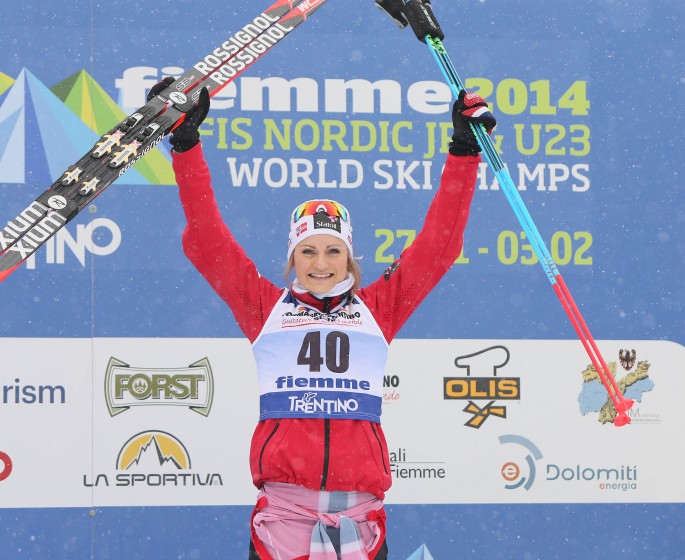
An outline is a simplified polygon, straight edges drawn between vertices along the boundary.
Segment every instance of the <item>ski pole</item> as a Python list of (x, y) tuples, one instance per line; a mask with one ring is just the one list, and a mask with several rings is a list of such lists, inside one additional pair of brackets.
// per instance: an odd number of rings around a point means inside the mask
[[(627, 412), (635, 402), (624, 397), (614, 377), (611, 373), (580, 311), (558, 269), (499, 154), (483, 125), (470, 123), (471, 127), (486, 159), (493, 170), (498, 182), (527, 237), (560, 302), (589, 357), (616, 410), (615, 425), (620, 427), (631, 422)], [(434, 17), (429, 3), (425, 4), (419, 0), (376, 0), (377, 5), (390, 14), (400, 27), (412, 26), (418, 38), (428, 45), (456, 100), (465, 88), (441, 41), (444, 36)]]

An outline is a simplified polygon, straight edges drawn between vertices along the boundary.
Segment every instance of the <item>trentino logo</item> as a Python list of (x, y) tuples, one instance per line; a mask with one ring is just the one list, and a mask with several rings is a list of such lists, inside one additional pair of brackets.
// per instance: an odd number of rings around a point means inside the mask
[(108, 364), (104, 381), (106, 402), (110, 416), (116, 416), (134, 406), (174, 405), (186, 407), (204, 416), (208, 416), (213, 402), (214, 390), (213, 373), (208, 359), (204, 358), (184, 368), (167, 369), (155, 368), (151, 369), (135, 368), (111, 356)]
[[(58, 179), (66, 169), (92, 149), (97, 140), (127, 116), (96, 81), (83, 70), (74, 74), (50, 88), (45, 85), (28, 70), (23, 69), (15, 81), (0, 72), (0, 93), (5, 92), (0, 109), (0, 183), (51, 183)], [(119, 179), (120, 183), (141, 185), (158, 184), (175, 185), (172, 167), (165, 149), (158, 146)]]
[[(457, 357), (454, 361), (457, 368), (466, 369), (466, 377), (444, 377), (443, 382), (443, 399), (448, 400), (467, 400), (468, 404), (462, 409), (471, 416), (464, 425), (479, 429), (490, 415), (506, 419), (506, 407), (495, 402), (499, 400), (520, 400), (520, 377), (498, 377), (498, 371), (508, 363), (510, 358), (510, 352), (505, 346), (497, 345), (466, 355)], [(478, 405), (475, 401), (488, 401), (482, 406)], [(476, 373), (473, 377), (472, 370)]]

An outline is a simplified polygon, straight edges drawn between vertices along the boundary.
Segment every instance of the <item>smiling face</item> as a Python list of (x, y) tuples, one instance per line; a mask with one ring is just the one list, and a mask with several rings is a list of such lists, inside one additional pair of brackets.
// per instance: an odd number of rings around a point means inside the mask
[(317, 295), (324, 294), (332, 290), (335, 285), (346, 278), (348, 269), (348, 251), (344, 242), (335, 236), (326, 234), (318, 234), (305, 239), (296, 246), (293, 253), (295, 274), (300, 283), (311, 293)]

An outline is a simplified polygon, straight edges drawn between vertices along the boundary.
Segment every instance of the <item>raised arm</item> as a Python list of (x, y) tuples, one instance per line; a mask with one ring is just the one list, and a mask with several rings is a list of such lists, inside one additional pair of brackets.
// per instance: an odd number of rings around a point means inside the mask
[(464, 92), (453, 106), (453, 116), (454, 132), (438, 191), (428, 210), (422, 229), (414, 241), (377, 281), (361, 290), (359, 294), (374, 314), (388, 341), (392, 340), (414, 310), (450, 268), (460, 254), (463, 243), (463, 234), (467, 222), (476, 181), (480, 149), (468, 123), (473, 121), (483, 123), (489, 131), (497, 124), (482, 98)]
[(170, 140), (174, 148), (172, 152), (172, 163), (176, 176), (181, 202), (188, 222), (183, 234), (183, 246), (185, 254), (218, 294), (230, 307), (241, 329), (251, 342), (256, 338), (280, 293), (278, 288), (259, 274), (255, 265), (247, 256), (222, 219), (211, 184), (210, 173), (202, 152), (198, 129), (209, 109), (209, 97), (204, 89), (195, 111), (189, 112), (184, 122), (174, 132)]

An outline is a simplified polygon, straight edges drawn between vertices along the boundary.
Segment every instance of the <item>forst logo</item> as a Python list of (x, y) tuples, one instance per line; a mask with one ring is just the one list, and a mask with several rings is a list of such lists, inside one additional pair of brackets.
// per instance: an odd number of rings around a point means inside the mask
[(208, 416), (212, 405), (214, 393), (213, 373), (209, 361), (205, 358), (183, 368), (166, 369), (158, 368), (134, 368), (112, 356), (109, 361), (105, 377), (105, 397), (110, 415), (115, 416), (135, 406), (173, 405), (186, 407), (204, 416)]
[[(443, 382), (443, 399), (448, 400), (467, 400), (469, 404), (462, 410), (472, 415), (464, 425), (479, 429), (490, 415), (506, 419), (506, 407), (495, 403), (499, 400), (520, 400), (520, 377), (498, 377), (498, 370), (503, 367), (509, 362), (510, 356), (509, 350), (500, 344), (466, 355), (457, 357), (454, 362), (456, 367), (466, 369), (466, 377), (444, 377)], [(488, 401), (484, 406), (480, 406), (473, 401)], [(473, 370), (481, 376), (470, 376)]]

